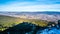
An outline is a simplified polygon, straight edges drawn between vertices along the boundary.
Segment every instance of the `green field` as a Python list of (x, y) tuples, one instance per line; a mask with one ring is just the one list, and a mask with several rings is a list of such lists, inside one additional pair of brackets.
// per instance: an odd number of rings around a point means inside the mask
[(7, 16), (1, 15), (0, 16), (0, 31), (4, 31), (6, 29), (10, 27), (12, 27), (21, 23), (26, 22), (38, 25), (42, 27), (47, 26), (48, 22), (47, 24), (47, 21), (40, 20), (32, 19), (25, 19), (14, 17)]

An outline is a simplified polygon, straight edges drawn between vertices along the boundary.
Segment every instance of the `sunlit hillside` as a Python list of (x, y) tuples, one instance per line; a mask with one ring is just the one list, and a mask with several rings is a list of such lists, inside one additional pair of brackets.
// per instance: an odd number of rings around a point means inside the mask
[(38, 25), (44, 27), (42, 26), (47, 26), (47, 22), (42, 20), (30, 19), (23, 19), (15, 17), (6, 16), (2, 15), (0, 15), (0, 30), (2, 30), (2, 31), (10, 27), (12, 27), (20, 23), (25, 22), (26, 22)]

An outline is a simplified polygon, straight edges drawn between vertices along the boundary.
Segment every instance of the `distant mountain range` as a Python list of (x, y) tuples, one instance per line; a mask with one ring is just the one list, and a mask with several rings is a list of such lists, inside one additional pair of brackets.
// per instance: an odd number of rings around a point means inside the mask
[(51, 21), (55, 21), (60, 20), (60, 12), (51, 12), (53, 11), (49, 12), (47, 11), (45, 12), (0, 12), (0, 15), (4, 15), (13, 17), (17, 17), (27, 19), (38, 19)]
[(48, 11), (44, 11), (46, 12), (0, 12), (1, 13), (12, 13), (21, 14), (25, 13), (30, 14), (60, 14), (60, 12), (55, 11), (57, 12), (51, 11), (52, 12)]

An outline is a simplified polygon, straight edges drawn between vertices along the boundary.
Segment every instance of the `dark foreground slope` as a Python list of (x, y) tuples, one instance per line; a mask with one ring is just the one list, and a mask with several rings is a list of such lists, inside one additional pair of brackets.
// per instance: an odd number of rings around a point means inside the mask
[(24, 23), (21, 23), (15, 26), (9, 28), (1, 32), (0, 33), (1, 34), (60, 34), (60, 27), (59, 26), (60, 24), (55, 26), (48, 27), (44, 27), (38, 26), (37, 25), (26, 22), (22, 22)]

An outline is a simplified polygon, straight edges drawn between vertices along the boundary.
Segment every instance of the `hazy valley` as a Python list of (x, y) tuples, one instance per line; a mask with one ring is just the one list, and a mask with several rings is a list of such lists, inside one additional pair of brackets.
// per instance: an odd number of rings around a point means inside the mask
[[(15, 34), (17, 34), (18, 31), (18, 34), (19, 34), (19, 31), (21, 34), (22, 32), (20, 32), (21, 30), (23, 30), (24, 34), (27, 33), (29, 34), (29, 31), (31, 34), (39, 34), (40, 30), (41, 30), (42, 34), (43, 34), (43, 32), (46, 32), (45, 29), (48, 29), (49, 30), (49, 29), (52, 29), (53, 30), (52, 28), (53, 27), (53, 28), (56, 28), (58, 30), (59, 29), (60, 30), (60, 24), (59, 23), (60, 23), (59, 19), (60, 20), (60, 12), (0, 12), (0, 32), (6, 33), (9, 32), (13, 34), (12, 32), (14, 32), (16, 30), (16, 33)], [(56, 32), (54, 31), (53, 33)], [(29, 29), (31, 29), (31, 31)], [(11, 30), (13, 31), (11, 32)], [(32, 33), (31, 31), (33, 31)], [(22, 29), (21, 29), (22, 28)], [(25, 28), (25, 29), (24, 28)], [(32, 29), (31, 28), (32, 28)], [(23, 29), (24, 29), (24, 30)], [(28, 30), (28, 31), (27, 31)], [(7, 32), (6, 32), (7, 31)], [(25, 32), (26, 31), (26, 32)], [(49, 31), (48, 32), (49, 32)], [(60, 32), (60, 31), (59, 31)], [(35, 33), (36, 32), (36, 33)]]

